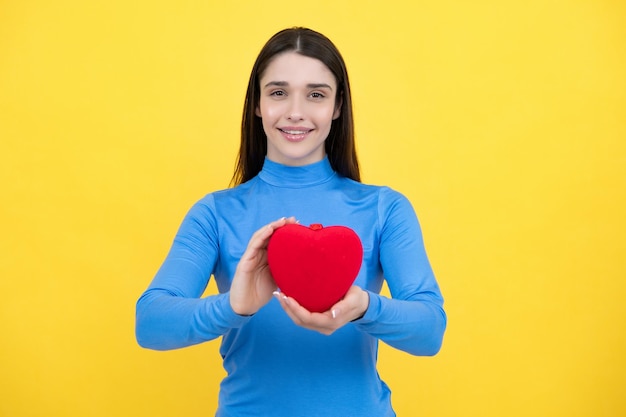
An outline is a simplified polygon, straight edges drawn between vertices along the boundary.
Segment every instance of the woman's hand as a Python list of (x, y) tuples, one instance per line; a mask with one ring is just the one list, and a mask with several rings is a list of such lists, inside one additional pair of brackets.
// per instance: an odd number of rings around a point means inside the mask
[(255, 313), (270, 300), (277, 287), (271, 275), (267, 261), (267, 245), (274, 230), (287, 224), (297, 223), (294, 217), (280, 219), (269, 224), (256, 231), (251, 238), (245, 251), (237, 266), (230, 290), (230, 303), (233, 311), (241, 315), (251, 315)]
[(281, 304), (284, 310), (297, 325), (329, 335), (349, 322), (362, 317), (369, 305), (369, 294), (358, 286), (352, 286), (348, 291), (342, 300), (338, 302), (327, 311), (322, 313), (311, 312), (304, 308), (294, 299), (278, 292), (274, 292), (274, 294)]

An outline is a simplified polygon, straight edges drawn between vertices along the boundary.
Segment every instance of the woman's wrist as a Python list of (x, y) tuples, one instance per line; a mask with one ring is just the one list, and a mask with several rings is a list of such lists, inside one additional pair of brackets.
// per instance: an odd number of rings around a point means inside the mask
[(362, 293), (362, 297), (361, 298), (363, 301), (362, 300), (361, 304), (363, 307), (362, 312), (359, 316), (352, 320), (351, 321), (353, 322), (359, 320), (364, 317), (369, 307), (369, 292), (365, 290), (361, 289)]

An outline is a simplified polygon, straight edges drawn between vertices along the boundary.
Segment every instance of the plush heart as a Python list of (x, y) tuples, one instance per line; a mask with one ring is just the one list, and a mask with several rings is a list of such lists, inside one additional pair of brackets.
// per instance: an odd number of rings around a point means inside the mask
[(319, 224), (313, 224), (309, 227), (296, 224), (288, 224), (274, 231), (270, 239), (267, 250), (268, 264), (275, 281), (283, 293), (295, 299), (301, 305), (311, 312), (323, 312), (329, 309), (344, 296), (358, 275), (363, 257), (362, 245), (358, 236), (352, 229), (342, 226), (323, 227)]

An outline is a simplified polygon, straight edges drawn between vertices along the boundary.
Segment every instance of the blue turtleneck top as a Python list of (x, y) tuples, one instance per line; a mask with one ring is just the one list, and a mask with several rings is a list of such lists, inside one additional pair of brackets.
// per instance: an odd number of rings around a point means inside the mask
[[(379, 378), (376, 368), (378, 340), (414, 355), (434, 355), (440, 348), (446, 324), (442, 297), (425, 252), (421, 231), (411, 204), (403, 195), (389, 188), (363, 184), (337, 175), (327, 159), (302, 167), (288, 167), (266, 159), (262, 170), (256, 177), (237, 187), (209, 194), (195, 204), (184, 218), (167, 257), (148, 288), (138, 300), (136, 314), (136, 335), (140, 346), (160, 350), (175, 349), (222, 337), (220, 352), (227, 375), (221, 383), (217, 416), (328, 417), (361, 416), (394, 416), (388, 386)], [(369, 292), (370, 304), (364, 316), (327, 336), (295, 325), (274, 298), (253, 316), (238, 316), (230, 306), (228, 292), (237, 264), (254, 232), (275, 219), (294, 216), (303, 224), (342, 225), (352, 228), (360, 237), (364, 250), (363, 263), (355, 284)], [(201, 298), (211, 276), (215, 278), (220, 293)], [(392, 298), (379, 295), (383, 280), (387, 282)]]

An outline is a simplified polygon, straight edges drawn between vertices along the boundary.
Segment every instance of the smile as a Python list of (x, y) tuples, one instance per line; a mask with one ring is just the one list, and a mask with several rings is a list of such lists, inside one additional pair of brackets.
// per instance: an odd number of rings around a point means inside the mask
[(313, 129), (282, 129), (280, 128), (278, 129), (286, 140), (290, 142), (300, 142), (306, 139), (309, 133), (313, 131)]
[(280, 131), (286, 134), (291, 135), (304, 135), (310, 132), (312, 129), (301, 130), (281, 129), (279, 128)]

